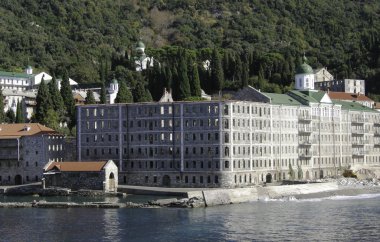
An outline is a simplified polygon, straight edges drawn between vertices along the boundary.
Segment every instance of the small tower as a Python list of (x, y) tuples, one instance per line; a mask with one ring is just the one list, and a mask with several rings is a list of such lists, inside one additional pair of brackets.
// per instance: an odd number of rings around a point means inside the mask
[(295, 89), (300, 90), (314, 90), (315, 75), (314, 74), (312, 67), (306, 63), (307, 61), (307, 59), (304, 55), (303, 60), (303, 64), (302, 64), (296, 68), (295, 83)]
[(142, 56), (145, 55), (145, 45), (141, 40), (139, 41), (138, 42), (136, 47), (136, 51), (138, 56)]
[(25, 70), (26, 74), (31, 75), (33, 74), (33, 68), (31, 66), (27, 66)]
[(119, 88), (118, 81), (115, 79), (113, 79), (110, 84), (110, 87), (108, 88), (109, 98), (109, 103), (112, 104), (113, 104), (115, 99), (116, 99), (118, 92)]

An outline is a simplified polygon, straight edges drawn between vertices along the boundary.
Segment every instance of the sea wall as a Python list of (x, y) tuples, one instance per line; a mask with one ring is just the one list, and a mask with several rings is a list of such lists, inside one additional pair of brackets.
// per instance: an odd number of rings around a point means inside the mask
[(245, 188), (223, 189), (214, 189), (206, 190), (195, 192), (188, 193), (188, 197), (198, 197), (202, 196), (206, 206), (224, 205), (225, 204), (240, 203), (256, 201), (260, 200), (264, 200), (268, 198), (273, 199), (278, 198), (298, 195), (303, 194), (307, 194), (324, 192), (338, 190), (338, 186), (336, 182), (331, 182), (329, 183), (319, 183), (296, 185), (273, 186), (263, 187)]

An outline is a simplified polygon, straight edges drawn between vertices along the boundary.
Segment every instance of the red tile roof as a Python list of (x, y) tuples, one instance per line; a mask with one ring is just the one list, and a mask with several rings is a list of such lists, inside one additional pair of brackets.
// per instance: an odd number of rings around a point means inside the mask
[(54, 169), (58, 169), (59, 171), (68, 172), (88, 172), (101, 171), (106, 164), (108, 162), (104, 161), (98, 161), (94, 162), (52, 162), (46, 170), (47, 171), (53, 170)]
[(38, 134), (57, 134), (59, 133), (52, 129), (42, 125), (38, 123), (21, 123), (17, 124), (0, 124), (0, 139), (16, 138), (24, 136), (30, 136)]
[(335, 92), (329, 91), (327, 93), (331, 99), (336, 100), (342, 100), (359, 101), (363, 101), (374, 102), (373, 100), (362, 94), (358, 94), (341, 92)]

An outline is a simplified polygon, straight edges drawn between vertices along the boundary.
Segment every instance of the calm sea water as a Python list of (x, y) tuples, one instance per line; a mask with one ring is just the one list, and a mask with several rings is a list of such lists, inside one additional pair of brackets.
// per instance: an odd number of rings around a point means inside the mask
[(315, 199), (299, 201), (272, 201), (248, 203), (197, 209), (172, 209), (168, 208), (156, 209), (36, 209), (29, 208), (21, 209), (0, 209), (0, 241), (240, 241), (244, 240), (249, 241), (255, 240), (260, 241), (380, 241), (380, 195), (363, 195), (355, 197), (338, 197), (327, 199)]

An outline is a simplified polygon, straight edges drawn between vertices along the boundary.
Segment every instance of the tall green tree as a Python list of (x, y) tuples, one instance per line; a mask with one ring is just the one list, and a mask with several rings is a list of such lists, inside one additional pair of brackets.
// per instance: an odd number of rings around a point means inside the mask
[(178, 69), (178, 92), (177, 96), (179, 100), (183, 100), (191, 96), (190, 85), (188, 75), (187, 65), (185, 59), (185, 57), (180, 57)]
[(128, 88), (125, 82), (124, 81), (120, 81), (119, 84), (119, 88), (117, 96), (116, 95), (115, 103), (132, 103), (133, 101), (133, 97), (131, 92)]
[(200, 80), (199, 76), (198, 67), (197, 63), (194, 63), (190, 66), (192, 66), (191, 75), (190, 81), (191, 95), (194, 96), (200, 97), (201, 95), (201, 89)]
[(22, 102), (19, 101), (17, 104), (16, 112), (16, 116), (15, 121), (17, 123), (25, 123), (25, 118), (22, 105)]
[(135, 102), (148, 102), (152, 101), (152, 97), (149, 91), (145, 88), (143, 83), (142, 82), (138, 82), (134, 90), (133, 91), (133, 97)]
[(1, 88), (0, 89), (0, 123), (4, 123), (6, 121), (6, 117), (4, 111), (4, 99)]
[(86, 104), (94, 104), (96, 103), (93, 91), (92, 90), (88, 90), (86, 94), (85, 103)]
[(71, 88), (69, 81), (69, 78), (67, 72), (65, 71), (63, 76), (62, 79), (61, 86), (61, 90), (60, 90), (62, 98), (66, 108), (66, 121), (69, 127), (71, 128), (75, 126), (75, 103)]
[(104, 82), (103, 82), (101, 87), (100, 96), (100, 103), (102, 104), (106, 104), (107, 100), (106, 96), (107, 94), (106, 95), (106, 90)]
[(36, 98), (36, 111), (35, 116), (36, 122), (43, 124), (46, 124), (44, 118), (46, 117), (47, 111), (51, 108), (53, 108), (51, 101), (51, 97), (47, 86), (44, 81), (43, 77), (39, 86), (38, 91)]
[(65, 105), (62, 97), (60, 91), (59, 91), (57, 82), (55, 77), (53, 75), (51, 82), (49, 82), (48, 86), (52, 104), (53, 110), (55, 110), (61, 119), (65, 114)]
[(8, 109), (5, 115), (6, 116), (5, 121), (7, 123), (14, 123), (16, 118), (15, 115), (14, 111), (12, 109)]
[(224, 74), (222, 66), (221, 59), (219, 52), (214, 48), (212, 55), (211, 66), (211, 73), (212, 89), (216, 91), (219, 91), (223, 89), (224, 81)]
[(45, 118), (45, 124), (46, 126), (55, 130), (58, 130), (59, 128), (60, 118), (57, 112), (54, 110), (50, 108), (47, 112)]

